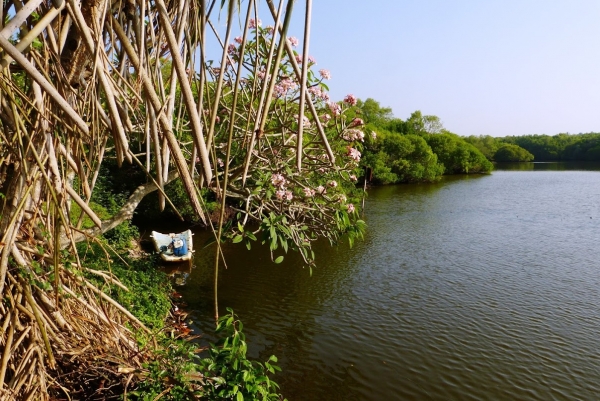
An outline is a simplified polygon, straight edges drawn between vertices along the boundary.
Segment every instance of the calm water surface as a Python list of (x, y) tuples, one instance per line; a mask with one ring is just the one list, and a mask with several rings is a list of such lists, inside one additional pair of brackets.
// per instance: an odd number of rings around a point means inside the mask
[[(390, 186), (370, 190), (366, 205), (367, 237), (350, 250), (345, 244), (335, 248), (318, 246), (317, 266), (311, 278), (299, 259), (290, 254), (282, 265), (271, 264), (266, 250), (229, 246), (226, 250), (228, 266), (220, 275), (220, 305), (232, 307), (244, 322), (252, 358), (266, 359), (271, 354), (278, 355), (283, 372), (274, 377), (288, 400), (596, 400), (600, 395), (600, 171), (554, 171), (551, 166), (533, 165), (523, 171), (497, 171), (489, 176), (449, 178), (438, 184)], [(212, 250), (197, 251), (193, 274), (181, 291), (189, 304), (198, 332), (212, 332)], [(202, 235), (196, 235), (199, 249)]]

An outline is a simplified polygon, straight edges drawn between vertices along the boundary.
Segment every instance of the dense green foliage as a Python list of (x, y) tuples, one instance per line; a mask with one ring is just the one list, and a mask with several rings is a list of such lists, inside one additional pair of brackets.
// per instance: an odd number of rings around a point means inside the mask
[[(589, 133), (574, 135), (562, 133), (552, 136), (546, 135), (509, 136), (496, 138), (489, 136), (471, 136), (464, 139), (479, 149), (488, 159), (498, 161), (504, 161), (496, 157), (496, 152), (502, 147), (508, 144), (518, 146), (533, 155), (533, 160), (538, 161), (600, 161), (600, 133)], [(518, 152), (522, 156), (520, 161), (528, 161), (524, 156), (521, 150)], [(507, 156), (501, 153), (501, 158)]]
[(364, 156), (361, 167), (371, 169), (373, 182), (383, 184), (406, 182), (430, 182), (438, 180), (443, 174), (480, 173), (489, 173), (494, 167), (478, 148), (467, 142), (463, 138), (444, 129), (438, 116), (424, 115), (419, 111), (415, 111), (406, 121), (392, 117), (391, 109), (382, 107), (373, 99), (357, 102), (355, 113), (363, 118), (366, 125), (366, 131), (371, 134), (365, 137)]
[(493, 166), (481, 152), (476, 148), (457, 135), (448, 132), (444, 132), (439, 134), (431, 134), (427, 136), (428, 142), (432, 149), (438, 156), (439, 160), (443, 163), (447, 174), (474, 173), (486, 173), (492, 170)]
[(563, 134), (553, 135), (555, 136), (541, 135), (532, 135), (516, 137), (508, 137), (500, 138), (501, 141), (518, 145), (527, 150), (534, 155), (536, 161), (546, 161), (569, 160), (586, 161), (600, 160), (600, 133), (593, 133), (574, 135)]
[(534, 158), (533, 154), (532, 154), (525, 149), (517, 145), (509, 144), (505, 144), (498, 149), (494, 155), (494, 160), (500, 162), (528, 162), (533, 160)]
[(401, 135), (387, 131), (382, 131), (379, 141), (372, 140), (370, 145), (366, 146), (365, 157), (363, 161), (363, 165), (371, 168), (373, 172), (373, 180), (378, 183), (386, 184), (400, 182), (436, 181), (443, 173), (444, 168), (425, 140), (417, 135)]
[(462, 137), (446, 130), (437, 116), (424, 115), (419, 111), (415, 111), (405, 120), (393, 117), (392, 110), (382, 106), (372, 98), (363, 101), (359, 100), (354, 109), (354, 114), (364, 120), (366, 134), (360, 167), (370, 172), (370, 178), (374, 183), (383, 184), (406, 182), (429, 182), (438, 180), (442, 174), (455, 174), (488, 173), (493, 169), (492, 161), (504, 162), (551, 161), (600, 161), (600, 133), (591, 133), (575, 135), (561, 134), (552, 136), (546, 135), (508, 136), (504, 137), (478, 136)]

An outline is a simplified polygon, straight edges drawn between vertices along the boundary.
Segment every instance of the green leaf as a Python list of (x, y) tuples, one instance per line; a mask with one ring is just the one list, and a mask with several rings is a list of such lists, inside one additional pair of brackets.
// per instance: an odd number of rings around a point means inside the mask
[(277, 249), (278, 245), (277, 244), (277, 236), (271, 238), (270, 248), (272, 251)]
[(239, 391), (236, 395), (236, 397), (237, 401), (243, 401), (244, 399), (243, 394), (240, 392)]
[(242, 241), (243, 240), (243, 236), (240, 234), (239, 234), (235, 236), (232, 241), (234, 243), (238, 243)]
[(274, 262), (274, 263), (278, 264), (282, 262), (284, 258), (284, 256), (280, 256), (276, 258)]

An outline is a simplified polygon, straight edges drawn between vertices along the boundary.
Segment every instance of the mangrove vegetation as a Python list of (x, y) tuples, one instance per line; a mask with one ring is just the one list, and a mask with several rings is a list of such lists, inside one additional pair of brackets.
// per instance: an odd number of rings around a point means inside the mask
[[(261, 362), (248, 360), (242, 324), (231, 310), (221, 317), (218, 302), (218, 272), (224, 267), (220, 247), (226, 241), (266, 244), (276, 264), (290, 251), (299, 252), (309, 270), (315, 266), (312, 244), (322, 237), (334, 243), (344, 238), (351, 242), (365, 231), (356, 206), (362, 195), (355, 188), (363, 138), (362, 123), (351, 116), (356, 100), (351, 96), (339, 102), (330, 101), (325, 82), (332, 75), (326, 69), (314, 70), (316, 62), (309, 54), (310, 0), (305, 3), (303, 42), (287, 34), (295, 1), (262, 4), (260, 22), (257, 2), (209, 1), (32, 0), (3, 2), (0, 8), (0, 189), (2, 201), (0, 224), (0, 399), (281, 399), (271, 375), (277, 371), (275, 356)], [(171, 305), (169, 285), (150, 255), (133, 249), (131, 240), (140, 237), (130, 222), (134, 215), (153, 210), (208, 226), (214, 233), (214, 318), (221, 340), (205, 349), (186, 339), (185, 315)]]

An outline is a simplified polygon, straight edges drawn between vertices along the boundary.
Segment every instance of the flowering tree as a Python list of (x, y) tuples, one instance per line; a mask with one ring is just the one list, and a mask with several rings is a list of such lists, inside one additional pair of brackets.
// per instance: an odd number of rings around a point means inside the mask
[[(322, 69), (317, 77), (308, 67), (315, 64), (308, 55), (308, 29), (305, 29), (302, 56), (293, 49), (300, 41), (286, 37), (294, 1), (281, 2), (278, 10), (267, 0), (274, 28), (262, 28), (257, 21), (255, 2), (250, 0), (245, 12), (238, 1), (162, 0), (143, 1), (97, 0), (8, 1), (0, 9), (0, 190), (5, 201), (0, 215), (0, 345), (0, 398), (49, 399), (49, 393), (68, 392), (73, 373), (61, 373), (72, 367), (99, 380), (119, 380), (125, 388), (146, 357), (136, 340), (141, 333), (151, 337), (151, 331), (89, 278), (91, 274), (110, 285), (123, 286), (111, 272), (91, 270), (77, 252), (77, 242), (90, 241), (131, 217), (140, 200), (151, 191), (159, 191), (161, 207), (169, 201), (163, 189), (168, 182), (179, 178), (197, 218), (205, 221), (200, 189), (212, 191), (222, 200), (222, 211), (229, 200), (238, 209), (241, 219), (232, 240), (252, 239), (258, 229), (274, 251), (291, 248), (299, 250), (309, 265), (314, 262), (310, 244), (320, 236), (335, 241), (343, 234), (360, 235), (363, 225), (355, 212), (352, 181), (361, 150), (361, 120), (344, 120), (347, 107), (357, 101), (351, 96), (339, 104), (329, 102), (324, 81), (330, 74)], [(98, 174), (108, 160), (136, 166), (148, 177), (111, 216), (99, 216), (92, 205)], [(205, 43), (210, 35), (221, 45), (218, 62), (210, 63)], [(223, 39), (213, 27), (221, 5), (228, 18)], [(236, 14), (246, 21), (240, 39), (231, 39)], [(306, 28), (310, 22), (310, 0), (306, 0)], [(222, 238), (223, 212), (216, 237)], [(94, 369), (100, 361), (106, 361), (102, 369)]]
[[(228, 47), (227, 69), (215, 68), (209, 70), (215, 82), (222, 72), (225, 76), (225, 88), (239, 86), (241, 100), (234, 105), (233, 94), (223, 100), (219, 115), (220, 128), (215, 132), (215, 154), (217, 165), (217, 176), (220, 180), (227, 174), (227, 197), (240, 200), (235, 206), (239, 213), (240, 223), (232, 235), (235, 242), (256, 240), (255, 233), (260, 231), (274, 253), (280, 246), (285, 252), (290, 248), (299, 251), (308, 265), (314, 265), (314, 256), (310, 244), (321, 236), (335, 243), (342, 234), (347, 234), (350, 241), (363, 232), (364, 223), (358, 219), (354, 203), (357, 199), (354, 189), (356, 178), (355, 172), (361, 157), (360, 150), (364, 135), (360, 129), (364, 122), (358, 118), (347, 120), (344, 113), (357, 102), (353, 95), (348, 95), (343, 102), (335, 103), (330, 100), (325, 83), (331, 76), (329, 71), (320, 68), (318, 75), (312, 71), (317, 62), (311, 57), (305, 57), (296, 50), (298, 39), (289, 36), (285, 44), (290, 51), (276, 62), (273, 52), (275, 30), (272, 26), (263, 27), (252, 18), (248, 25), (248, 38), (236, 37)], [(301, 105), (299, 101), (303, 89), (313, 104), (311, 113), (300, 113)], [(270, 94), (274, 97), (267, 110), (261, 110), (259, 99)], [(304, 88), (301, 83), (301, 70), (303, 62), (307, 71), (307, 78)], [(207, 102), (215, 102), (209, 95)]]

